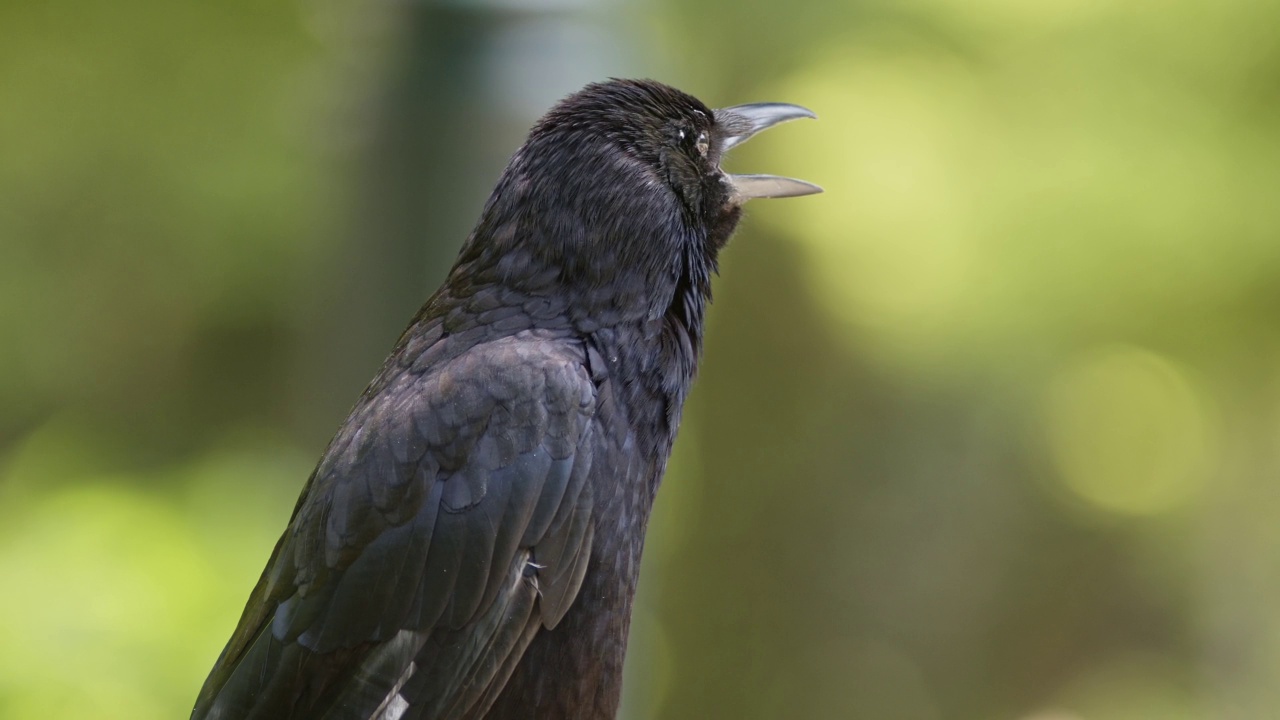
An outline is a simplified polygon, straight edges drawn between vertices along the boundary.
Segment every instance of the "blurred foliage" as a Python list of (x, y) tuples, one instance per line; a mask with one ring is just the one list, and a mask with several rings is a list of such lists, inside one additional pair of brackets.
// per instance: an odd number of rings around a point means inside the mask
[(734, 154), (733, 169), (791, 174), (825, 185), (825, 196), (753, 205), (722, 266), (703, 369), (654, 519), (630, 657), (625, 717), (819, 717), (1095, 720), (1270, 717), (1280, 702), (1280, 494), (1280, 294), (1280, 5), (1258, 1), (1130, 3), (1083, 0), (666, 1), (507, 3), (90, 3), (0, 3), (0, 534), (0, 717), (182, 717), (226, 638), (316, 456), (403, 323), (439, 276), (502, 164), (540, 108), (590, 77), (652, 73), (717, 105), (771, 99), (807, 104), (823, 119), (778, 129)]

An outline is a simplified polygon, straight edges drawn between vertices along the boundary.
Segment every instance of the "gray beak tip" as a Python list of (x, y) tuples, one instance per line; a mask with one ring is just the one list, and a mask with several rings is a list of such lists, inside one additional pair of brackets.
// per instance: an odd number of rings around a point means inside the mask
[(762, 174), (728, 174), (728, 178), (733, 187), (734, 196), (740, 202), (757, 198), (773, 198), (796, 197), (822, 193), (824, 189), (815, 184), (792, 178)]
[[(755, 103), (714, 110), (717, 123), (724, 129), (725, 133), (721, 140), (720, 150), (722, 154), (763, 130), (781, 123), (803, 118), (817, 119), (817, 115), (812, 111), (801, 106), (784, 103)], [(754, 198), (769, 198), (792, 197), (822, 193), (822, 187), (801, 180), (771, 175), (739, 175), (727, 174), (739, 202)]]

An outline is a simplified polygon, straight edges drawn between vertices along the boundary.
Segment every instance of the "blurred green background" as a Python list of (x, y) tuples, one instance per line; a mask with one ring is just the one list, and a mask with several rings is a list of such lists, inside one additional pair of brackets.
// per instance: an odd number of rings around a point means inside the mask
[(723, 260), (703, 367), (652, 526), (628, 670), (624, 718), (864, 718), (906, 720), (1101, 720), (1277, 717), (1280, 699), (1280, 3), (1244, 0), (842, 0), (583, 0), (202, 2), (13, 1), (0, 4), (0, 718), (182, 718), (232, 627), (313, 462), (406, 321), (440, 279), (503, 165), (530, 125), (556, 98), (607, 75), (655, 76), (716, 105), (775, 99), (811, 106), (823, 119), (772, 131), (734, 155), (733, 169), (791, 174), (826, 186), (823, 196), (754, 204)]

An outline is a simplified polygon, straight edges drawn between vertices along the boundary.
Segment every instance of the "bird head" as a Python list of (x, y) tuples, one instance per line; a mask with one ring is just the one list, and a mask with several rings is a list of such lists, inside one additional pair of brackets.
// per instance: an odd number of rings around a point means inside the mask
[[(821, 188), (805, 181), (770, 175), (736, 175), (725, 172), (720, 165), (728, 151), (767, 128), (789, 120), (817, 117), (804, 107), (782, 103), (758, 103), (713, 110), (685, 92), (652, 81), (614, 80), (590, 85), (561, 102), (534, 128), (527, 147), (531, 156), (543, 155), (546, 169), (556, 172), (560, 182), (597, 181), (596, 173), (623, 175), (630, 195), (666, 205), (675, 199), (693, 230), (712, 234), (719, 228), (726, 237), (733, 228), (716, 227), (749, 199), (805, 195), (821, 192)], [(595, 195), (590, 188), (579, 188), (588, 198)], [(582, 167), (575, 167), (574, 159), (582, 161)]]
[(494, 259), (509, 266), (503, 277), (527, 277), (525, 254), (537, 265), (557, 268), (561, 282), (615, 290), (611, 305), (626, 304), (629, 285), (658, 303), (688, 273), (708, 277), (714, 271), (716, 256), (734, 230), (746, 200), (797, 196), (821, 192), (818, 185), (775, 175), (735, 175), (722, 170), (721, 163), (730, 150), (768, 127), (794, 119), (817, 117), (804, 107), (781, 103), (756, 103), (713, 110), (688, 94), (656, 82), (644, 80), (615, 80), (590, 85), (559, 102), (534, 126), (525, 145), (516, 153), (494, 192), (469, 247), (485, 242)]

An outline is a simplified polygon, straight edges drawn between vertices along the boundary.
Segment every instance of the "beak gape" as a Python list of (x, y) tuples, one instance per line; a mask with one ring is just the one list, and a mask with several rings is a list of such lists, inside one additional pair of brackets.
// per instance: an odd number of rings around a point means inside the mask
[[(817, 118), (813, 112), (801, 106), (783, 103), (753, 103), (714, 110), (716, 123), (727, 131), (720, 144), (720, 151), (722, 155), (761, 131), (778, 124), (801, 118)], [(742, 202), (755, 198), (775, 198), (801, 196), (823, 192), (821, 187), (798, 179), (764, 174), (726, 174), (733, 187), (735, 200)]]

